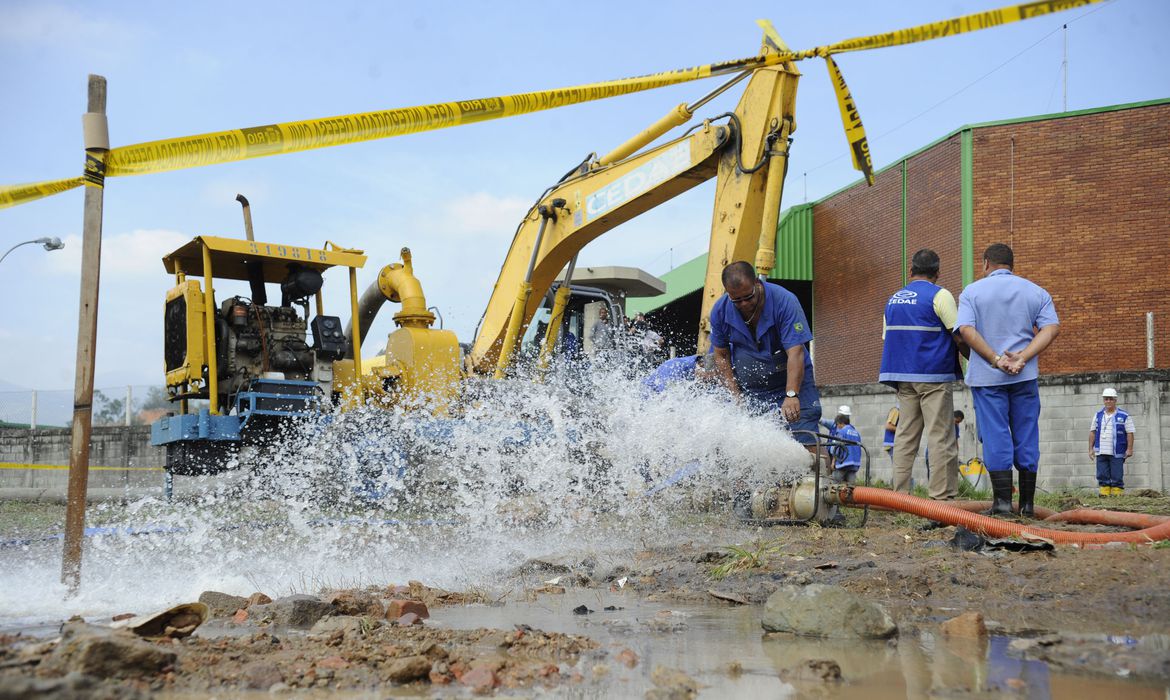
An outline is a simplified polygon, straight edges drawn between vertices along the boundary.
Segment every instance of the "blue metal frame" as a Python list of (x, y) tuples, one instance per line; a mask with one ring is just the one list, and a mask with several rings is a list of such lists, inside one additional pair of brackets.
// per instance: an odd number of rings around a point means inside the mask
[[(158, 446), (184, 441), (240, 441), (242, 432), (252, 417), (259, 416), (292, 417), (304, 417), (319, 414), (319, 405), (323, 398), (319, 393), (315, 394), (246, 391), (237, 394), (235, 415), (212, 415), (206, 407), (198, 413), (162, 417), (151, 426), (151, 445)], [(274, 399), (303, 407), (303, 410), (273, 410), (256, 408), (259, 399)], [(265, 384), (300, 388), (318, 388), (317, 382), (300, 380), (264, 380)]]
[(208, 409), (204, 408), (198, 413), (162, 417), (151, 425), (151, 445), (158, 446), (184, 441), (239, 441), (242, 424), (240, 416), (211, 415)]
[[(241, 418), (241, 431), (253, 416), (306, 417), (320, 413), (319, 407), (324, 398), (319, 392), (319, 385), (315, 381), (297, 380), (263, 380), (265, 384), (277, 384), (283, 386), (317, 389), (317, 394), (308, 395), (299, 393), (290, 393), (246, 391), (241, 392), (236, 396), (235, 414)], [(303, 406), (303, 410), (273, 410), (255, 408), (260, 399), (274, 399)]]

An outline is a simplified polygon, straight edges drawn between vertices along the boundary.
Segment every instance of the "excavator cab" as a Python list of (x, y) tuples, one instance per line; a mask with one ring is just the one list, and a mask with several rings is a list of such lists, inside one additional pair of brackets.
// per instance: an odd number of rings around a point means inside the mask
[[(572, 359), (592, 350), (588, 343), (589, 332), (599, 316), (599, 309), (605, 308), (614, 327), (619, 329), (625, 327), (624, 313), (621, 306), (609, 293), (602, 289), (574, 284), (570, 286), (570, 294), (560, 318), (560, 325), (556, 338), (556, 347), (551, 349), (550, 356)], [(520, 355), (524, 360), (535, 361), (540, 355), (548, 336), (548, 327), (554, 313), (556, 293), (564, 284), (558, 281), (552, 285), (528, 325), (522, 339)]]

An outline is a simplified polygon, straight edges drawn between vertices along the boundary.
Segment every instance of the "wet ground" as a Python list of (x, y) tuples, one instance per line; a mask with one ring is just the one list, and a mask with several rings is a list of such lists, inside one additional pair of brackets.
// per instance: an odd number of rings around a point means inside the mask
[[(268, 623), (257, 607), (251, 615), (220, 614), (183, 641), (147, 642), (175, 656), (154, 670), (124, 669), (88, 687), (67, 674), (73, 667), (44, 642), (57, 634), (62, 619), (20, 606), (39, 592), (4, 586), (0, 593), (0, 698), (13, 697), (245, 697), (289, 694), (298, 697), (462, 696), (474, 693), (529, 696), (547, 693), (561, 697), (909, 697), (1096, 697), (1165, 698), (1170, 690), (1170, 548), (1163, 545), (1015, 552), (995, 548), (968, 552), (951, 546), (956, 528), (920, 531), (921, 520), (905, 515), (872, 512), (864, 529), (760, 528), (730, 525), (726, 514), (678, 515), (660, 531), (605, 544), (604, 539), (528, 551), (529, 558), (477, 576), (466, 559), (461, 580), (478, 582), (452, 596), (402, 580), (367, 581), (349, 594), (380, 601), (375, 611), (334, 607), (333, 621), (308, 631)], [(896, 639), (875, 641), (812, 639), (764, 633), (760, 625), (764, 600), (781, 585), (834, 584), (885, 607), (899, 626)], [(10, 571), (41, 556), (50, 561), (58, 544), (28, 536), (50, 532), (60, 521), (59, 506), (0, 504), (0, 529), (8, 543), (16, 529), (29, 543), (0, 549), (0, 563)], [(392, 598), (421, 599), (431, 615), (419, 625), (401, 626), (378, 611)], [(964, 637), (943, 634), (942, 623), (969, 611), (983, 614), (987, 636)], [(1170, 499), (1153, 495), (1105, 501), (1114, 508), (1170, 515)], [(107, 624), (116, 612), (147, 613), (103, 598), (82, 612), (88, 623)], [(218, 586), (204, 578), (200, 586), (248, 596), (250, 582), (231, 579)], [(275, 597), (289, 592), (310, 593), (328, 601), (337, 595), (307, 579), (297, 591), (263, 591)], [(1050, 499), (1049, 506), (1102, 505), (1099, 499), (1066, 496)], [(510, 560), (516, 552), (501, 546), (498, 559)]]

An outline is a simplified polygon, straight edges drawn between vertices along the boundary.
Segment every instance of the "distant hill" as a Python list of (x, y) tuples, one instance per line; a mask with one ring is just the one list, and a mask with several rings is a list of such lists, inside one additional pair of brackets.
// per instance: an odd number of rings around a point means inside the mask
[(0, 379), (0, 392), (7, 392), (30, 391), (30, 388), (22, 386)]

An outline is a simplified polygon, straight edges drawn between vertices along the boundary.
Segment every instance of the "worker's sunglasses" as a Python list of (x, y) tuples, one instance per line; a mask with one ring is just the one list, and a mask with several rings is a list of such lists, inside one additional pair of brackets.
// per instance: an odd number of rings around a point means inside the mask
[(730, 302), (735, 305), (739, 305), (754, 300), (757, 290), (758, 285), (754, 283), (753, 285), (752, 292), (748, 295), (741, 297), (729, 297)]

